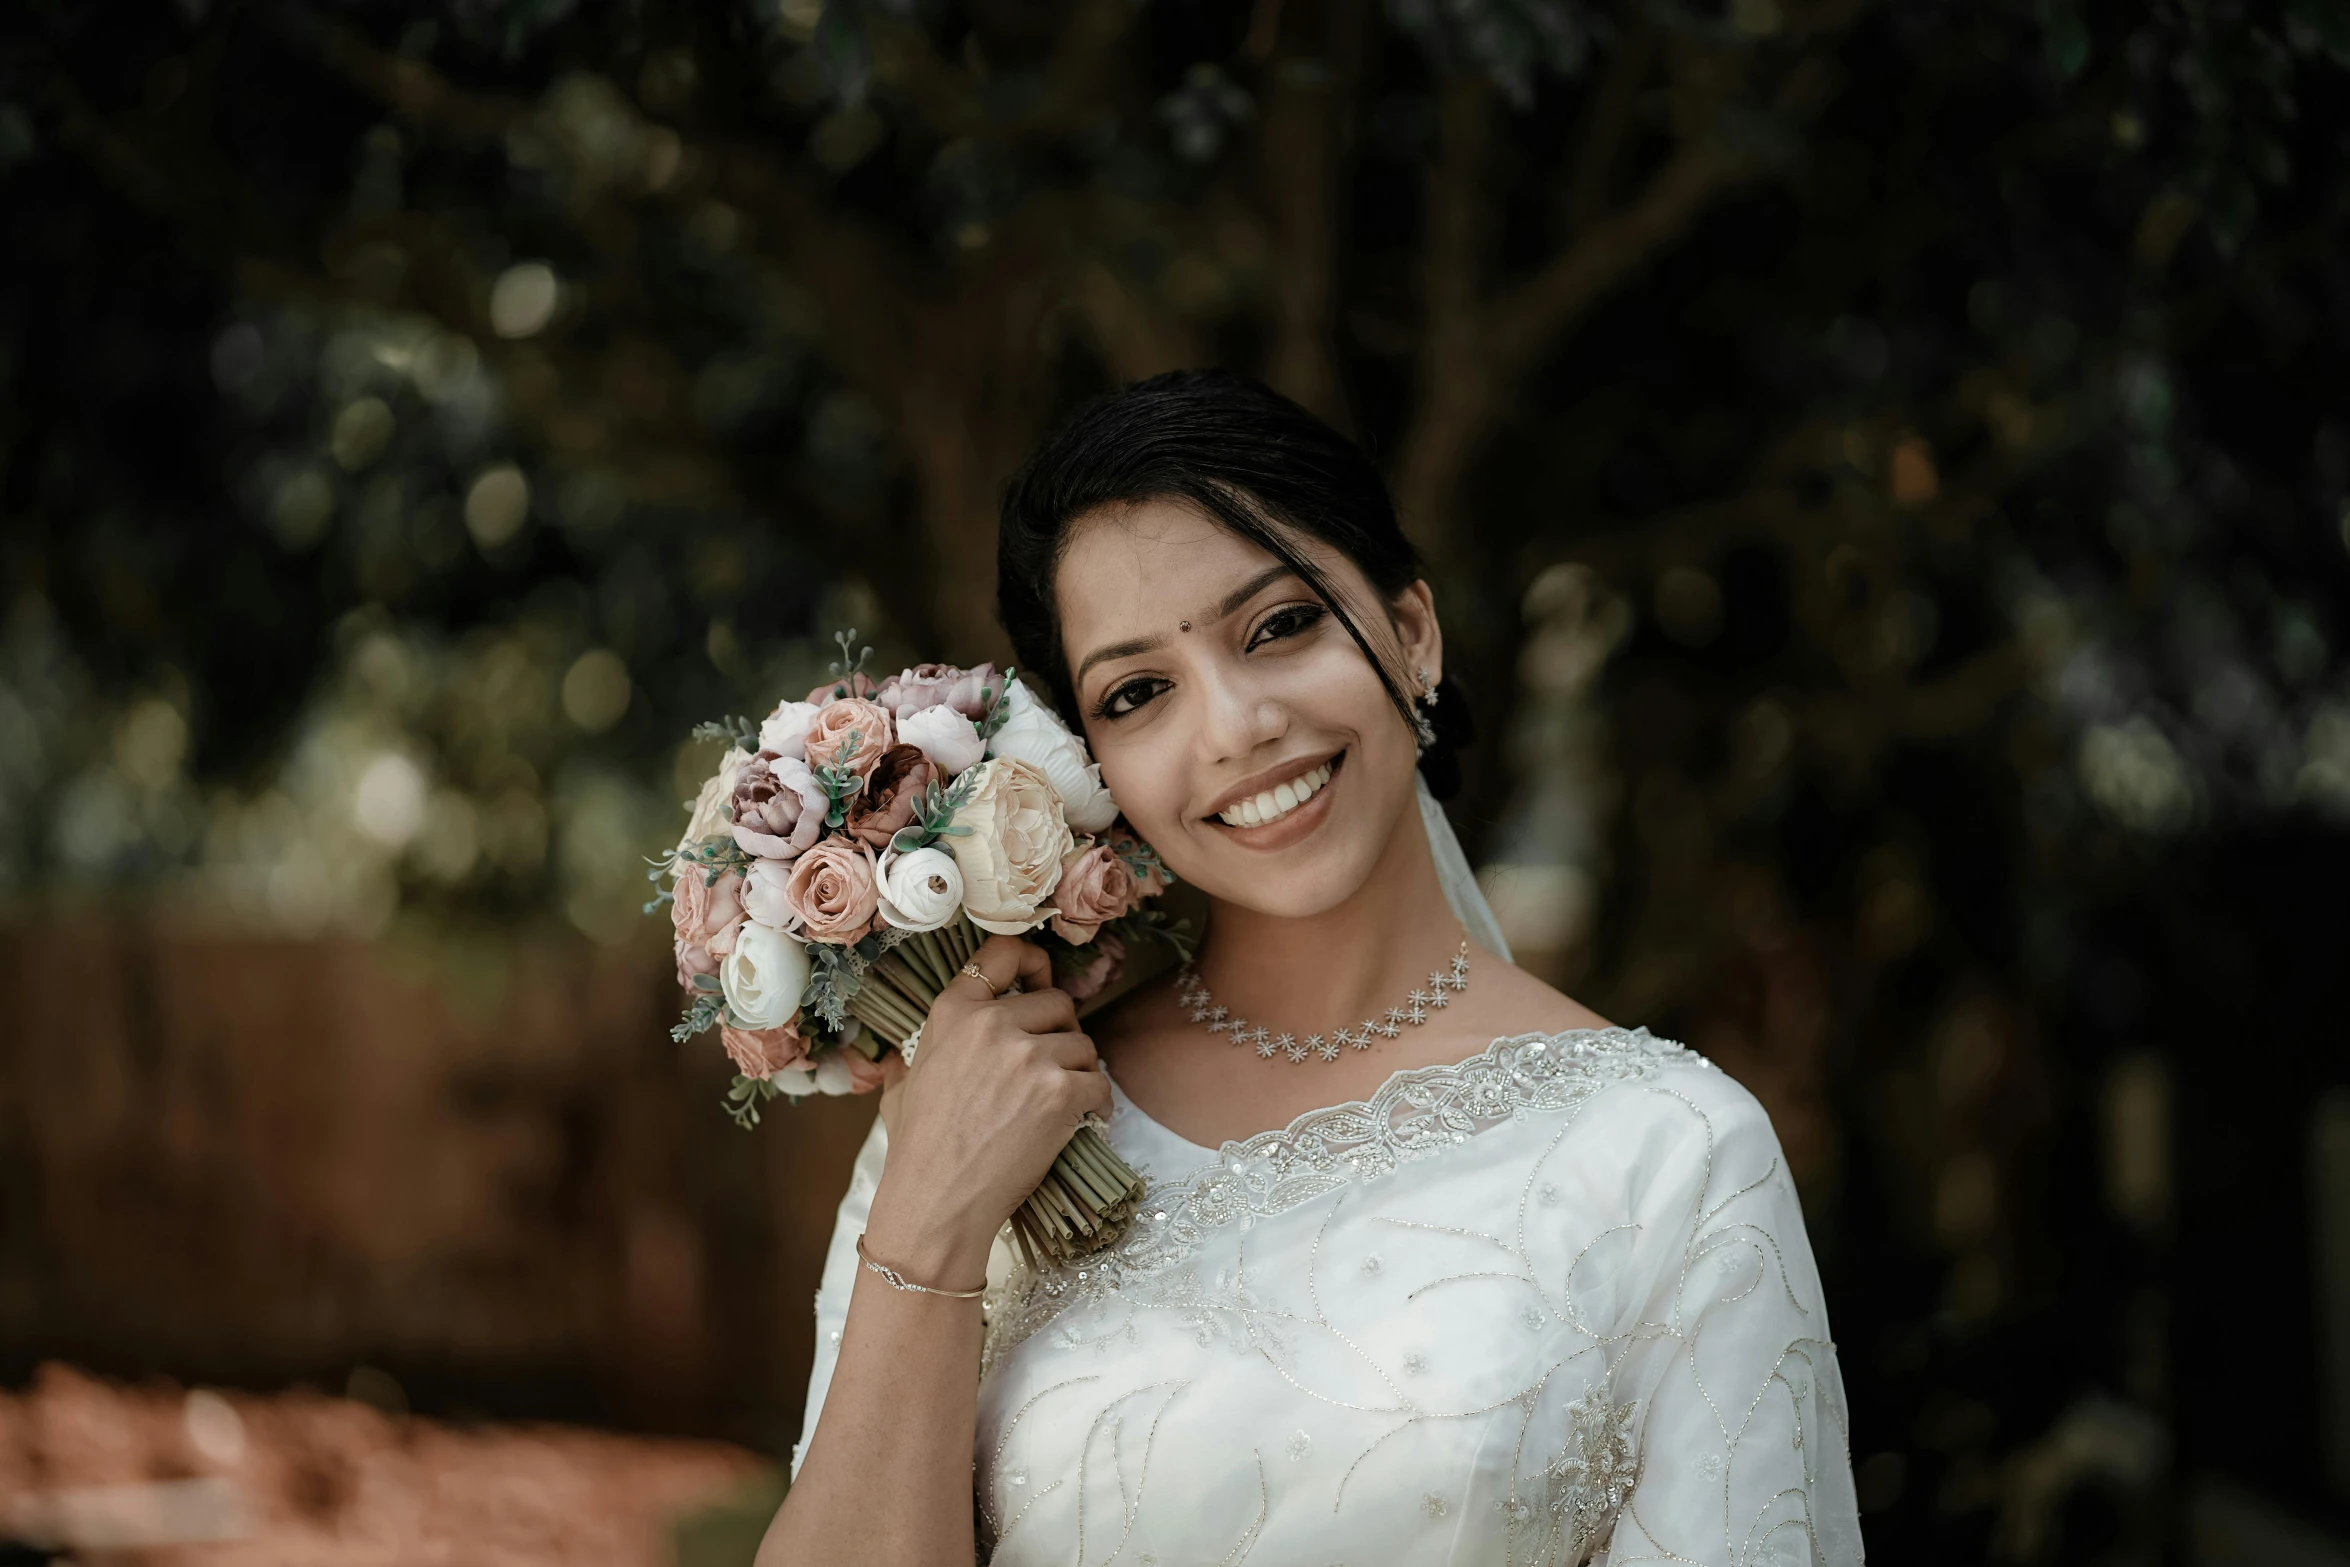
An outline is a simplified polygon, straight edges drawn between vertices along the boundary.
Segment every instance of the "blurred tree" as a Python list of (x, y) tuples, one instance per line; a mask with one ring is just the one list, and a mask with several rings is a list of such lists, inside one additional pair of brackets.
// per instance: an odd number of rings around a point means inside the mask
[[(2332, 845), (2350, 808), (2350, 692), (2339, 653), (2350, 541), (2342, 95), (2350, 4), (1984, 3), (1187, 0), (719, 0), (576, 10), (561, 1), (156, 6), (140, 28), (37, 0), (0, 53), (0, 187), (9, 203), (0, 872), (20, 888), (115, 878), (142, 890), (193, 864), (211, 895), (274, 920), (378, 928), (402, 909), (504, 917), (551, 907), (603, 940), (629, 928), (632, 856), (673, 829), (684, 723), (812, 681), (833, 622), (865, 625), (889, 655), (988, 653), (994, 491), (1049, 419), (1090, 390), (1181, 363), (1238, 364), (1351, 429), (1386, 457), (1484, 722), (1460, 815), (1526, 945), (1603, 1009), (1681, 1032), (1757, 1087), (1818, 1207), (1862, 1422), (1854, 1440), (1880, 1552), (1910, 1560), (2151, 1560), (2163, 1424), (2201, 1396), (2171, 1385), (2172, 1114), (2205, 1059), (2173, 1019), (2214, 919), (2197, 901), (2247, 832)], [(2316, 1506), (2309, 1458), (2267, 1466)]]

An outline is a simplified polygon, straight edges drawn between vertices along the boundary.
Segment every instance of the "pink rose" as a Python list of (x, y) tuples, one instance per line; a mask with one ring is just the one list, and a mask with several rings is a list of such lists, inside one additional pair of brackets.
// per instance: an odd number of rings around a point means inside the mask
[(804, 1060), (807, 1052), (806, 1042), (792, 1023), (772, 1028), (755, 1030), (721, 1026), (721, 1042), (739, 1071), (746, 1076), (764, 1078), (777, 1071), (797, 1065)]
[(938, 700), (974, 722), (982, 719), (994, 701), (1002, 697), (1004, 685), (993, 664), (989, 662), (960, 672), (958, 677)]
[(1055, 983), (1075, 1001), (1082, 1003), (1094, 997), (1117, 978), (1125, 953), (1123, 942), (1114, 931), (1099, 936), (1084, 967), (1076, 972), (1060, 974)]
[(733, 799), (733, 837), (743, 851), (756, 857), (789, 860), (803, 853), (821, 834), (831, 803), (805, 762), (762, 753), (739, 776)]
[(915, 812), (936, 772), (922, 751), (911, 745), (895, 745), (883, 754), (866, 781), (866, 786), (847, 812), (845, 827), (848, 834), (877, 852), (887, 847), (895, 833), (914, 822)]
[(735, 934), (745, 916), (741, 901), (742, 877), (730, 872), (709, 883), (706, 870), (690, 864), (681, 865), (673, 885), (672, 919), (679, 985), (691, 990), (694, 975), (716, 975), (719, 960), (732, 951)]
[(795, 861), (785, 885), (783, 896), (805, 940), (844, 945), (856, 942), (876, 923), (878, 900), (875, 865), (870, 852), (852, 840), (834, 836), (818, 843)]
[(862, 673), (858, 673), (844, 679), (829, 680), (812, 689), (806, 699), (809, 703), (821, 706), (846, 698), (864, 698), (872, 696), (876, 689), (873, 679)]
[(828, 765), (842, 768), (862, 780), (870, 775), (883, 754), (896, 742), (890, 713), (875, 703), (858, 698), (844, 698), (820, 708), (805, 737), (804, 748), (809, 766)]
[(1130, 912), (1141, 899), (1138, 883), (1128, 866), (1106, 843), (1082, 848), (1063, 860), (1061, 876), (1051, 896), (1056, 913), (1050, 925), (1055, 933), (1080, 946), (1092, 940), (1102, 924)]

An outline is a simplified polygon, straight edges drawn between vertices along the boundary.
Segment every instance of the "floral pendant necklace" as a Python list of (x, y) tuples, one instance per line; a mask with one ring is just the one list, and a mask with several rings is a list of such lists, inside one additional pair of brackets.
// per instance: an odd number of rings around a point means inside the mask
[(1447, 972), (1431, 971), (1424, 988), (1411, 990), (1404, 1006), (1388, 1008), (1383, 1017), (1366, 1018), (1359, 1026), (1300, 1037), (1251, 1023), (1215, 1002), (1204, 982), (1187, 963), (1175, 984), (1175, 994), (1191, 1022), (1205, 1025), (1211, 1033), (1227, 1035), (1234, 1044), (1252, 1047), (1261, 1058), (1272, 1059), (1278, 1054), (1300, 1064), (1314, 1055), (1327, 1062), (1339, 1059), (1341, 1048), (1367, 1049), (1375, 1038), (1395, 1039), (1404, 1025), (1421, 1026), (1432, 1012), (1449, 1006), (1450, 994), (1465, 991), (1467, 985), (1469, 942), (1464, 939)]

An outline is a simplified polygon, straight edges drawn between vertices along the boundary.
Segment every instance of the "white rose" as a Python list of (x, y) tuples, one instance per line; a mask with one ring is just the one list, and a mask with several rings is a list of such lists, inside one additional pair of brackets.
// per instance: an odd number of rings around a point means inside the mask
[(814, 703), (787, 700), (781, 703), (762, 723), (759, 734), (761, 750), (804, 761), (805, 738), (819, 710)]
[(803, 943), (779, 929), (754, 921), (746, 921), (738, 930), (733, 949), (720, 964), (719, 978), (728, 1006), (742, 1026), (755, 1030), (782, 1026), (793, 1018), (810, 978), (811, 966)]
[(943, 703), (897, 717), (897, 740), (920, 748), (932, 763), (950, 775), (960, 773), (980, 761), (986, 752), (986, 745), (973, 722)]
[(1037, 699), (1025, 684), (1015, 679), (1007, 684), (1005, 701), (1010, 713), (987, 747), (990, 755), (1027, 761), (1045, 776), (1062, 802), (1066, 822), (1076, 832), (1090, 834), (1105, 832), (1117, 817), (1117, 807), (1083, 744), (1051, 709)]
[(879, 864), (878, 887), (880, 912), (885, 922), (894, 928), (915, 933), (937, 930), (952, 920), (961, 907), (964, 893), (962, 873), (954, 857), (936, 847), (926, 847), (902, 854), (892, 851), (885, 853)]
[(819, 1092), (829, 1096), (844, 1096), (856, 1093), (856, 1080), (847, 1063), (844, 1050), (827, 1051), (816, 1063), (813, 1076), (814, 1085)]
[(729, 831), (731, 799), (740, 775), (755, 758), (737, 746), (729, 745), (720, 760), (717, 772), (706, 782), (690, 808), (691, 813), (685, 835), (678, 846), (681, 850), (712, 836), (724, 835)]

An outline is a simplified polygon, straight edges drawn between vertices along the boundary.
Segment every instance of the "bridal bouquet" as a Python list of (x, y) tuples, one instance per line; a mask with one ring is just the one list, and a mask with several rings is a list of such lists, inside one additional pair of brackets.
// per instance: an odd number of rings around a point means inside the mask
[[(1136, 941), (1185, 942), (1183, 929), (1149, 904), (1171, 881), (1153, 850), (1126, 828), (1083, 743), (1009, 671), (922, 663), (876, 683), (862, 668), (870, 648), (851, 654), (854, 631), (842, 635), (832, 679), (801, 700), (784, 700), (761, 721), (734, 718), (693, 732), (731, 742), (694, 803), (685, 836), (649, 873), (670, 883), (646, 908), (670, 907), (679, 982), (690, 1004), (672, 1034), (681, 1041), (714, 1027), (738, 1071), (727, 1104), (738, 1125), (757, 1125), (761, 1103), (779, 1096), (865, 1092), (881, 1085), (880, 1059), (893, 1047), (912, 1058), (930, 1005), (990, 933), (1027, 936), (1051, 953), (1057, 982), (1082, 1003), (1112, 982)], [(1080, 1127), (1011, 1224), (1031, 1265), (1079, 1256), (1114, 1240), (1138, 1204), (1143, 1184), (1091, 1124)]]

